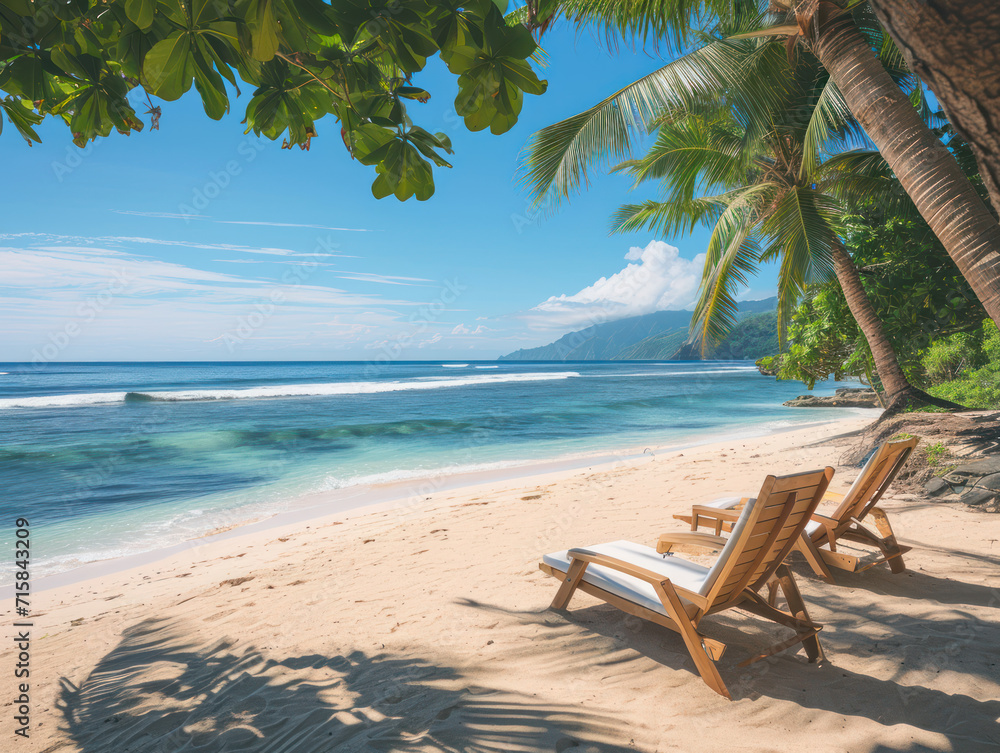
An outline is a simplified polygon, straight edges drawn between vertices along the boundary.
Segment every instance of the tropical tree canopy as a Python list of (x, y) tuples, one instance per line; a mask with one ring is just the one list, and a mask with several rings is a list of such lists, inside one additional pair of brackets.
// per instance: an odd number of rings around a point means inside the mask
[[(613, 220), (612, 231), (634, 231), (645, 227), (667, 235), (687, 233), (700, 224), (711, 228), (701, 295), (692, 322), (692, 337), (701, 340), (703, 351), (726, 334), (736, 322), (736, 295), (763, 262), (779, 261), (779, 324), (786, 324), (805, 285), (832, 277), (834, 249), (840, 247), (844, 206), (876, 199), (888, 209), (912, 213), (914, 209), (877, 152), (864, 148), (871, 145), (845, 103), (838, 87), (808, 50), (790, 60), (782, 42), (756, 37), (711, 42), (668, 65), (677, 77), (690, 82), (687, 91), (712, 80), (720, 90), (715, 96), (682, 96), (659, 112), (657, 138), (643, 158), (623, 162), (615, 168), (633, 176), (636, 185), (652, 180), (660, 186), (661, 199), (622, 206)], [(889, 48), (884, 64), (921, 105), (922, 92)], [(732, 35), (741, 25), (758, 24), (760, 19), (750, 14), (719, 25), (715, 31)], [(533, 144), (536, 149), (546, 144), (540, 133)]]
[(425, 102), (431, 95), (411, 80), (431, 56), (440, 55), (460, 84), (455, 106), (469, 129), (504, 133), (516, 123), (525, 93), (541, 95), (546, 87), (527, 61), (538, 49), (526, 25), (504, 20), (504, 0), (333, 0), (51, 0), (0, 0), (0, 129), (6, 119), (30, 143), (41, 141), (34, 127), (49, 115), (65, 121), (79, 146), (115, 130), (126, 135), (145, 127), (134, 108), (139, 105), (133, 91), (145, 91), (151, 127), (156, 129), (161, 112), (150, 96), (173, 102), (195, 87), (208, 117), (218, 120), (230, 110), (230, 87), (239, 94), (241, 82), (253, 90), (245, 112), (246, 131), (283, 141), (283, 147), (308, 149), (320, 119), (330, 114), (340, 123), (341, 136), (352, 157), (375, 168), (374, 196), (427, 199), (434, 193), (432, 166), (451, 167), (444, 156), (453, 152), (448, 137), (416, 126), (408, 116), (407, 101)]
[[(935, 343), (947, 338), (967, 335), (979, 329), (986, 313), (936, 237), (920, 218), (904, 219), (888, 217), (873, 204), (864, 214), (845, 218), (845, 244), (858, 267), (867, 295), (872, 302), (895, 349), (901, 365), (910, 381), (925, 388), (935, 383), (924, 366), (925, 353)], [(832, 282), (811, 286), (794, 313), (788, 330), (788, 350), (781, 356), (779, 378), (801, 380), (809, 386), (829, 376), (860, 376), (878, 387), (878, 375), (869, 345), (851, 314), (840, 286)]]
[[(611, 95), (587, 110), (537, 133), (529, 144), (521, 172), (537, 203), (555, 202), (582, 186), (589, 171), (625, 157), (633, 146), (633, 136), (647, 129), (664, 108), (725, 97), (728, 87), (741, 79), (767, 84), (757, 68), (733, 61), (731, 42), (757, 38), (782, 47), (793, 61), (801, 52), (814, 56), (827, 72), (847, 108), (877, 148), (916, 207), (944, 245), (994, 321), (1000, 323), (1000, 226), (966, 175), (892, 76), (892, 67), (902, 67), (903, 57), (865, 0), (702, 0), (621, 0), (553, 0), (544, 7), (552, 6), (580, 24), (601, 26), (610, 35), (664, 38), (669, 45), (695, 45), (689, 54)], [(534, 23), (543, 27), (548, 20), (539, 9)]]

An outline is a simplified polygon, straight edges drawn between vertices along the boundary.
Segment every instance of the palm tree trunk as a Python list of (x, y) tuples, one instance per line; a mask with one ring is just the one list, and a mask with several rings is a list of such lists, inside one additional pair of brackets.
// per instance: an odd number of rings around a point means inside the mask
[(897, 355), (863, 286), (856, 266), (847, 251), (838, 242), (833, 250), (834, 271), (844, 293), (850, 310), (866, 339), (873, 357), (877, 373), (884, 390), (883, 403), (890, 414), (912, 405), (931, 405), (954, 409), (963, 407), (933, 397), (910, 384), (899, 363)]
[(878, 17), (903, 54), (909, 68), (929, 86), (944, 109), (951, 124), (969, 144), (977, 159), (981, 175), (995, 209), (1000, 213), (1000, 5), (994, 0), (936, 0), (932, 3), (909, 0), (870, 0)]
[(924, 218), (940, 240), (984, 306), (989, 316), (1000, 326), (1000, 227), (950, 153), (926, 125), (901, 90), (891, 78), (850, 17), (841, 16), (823, 24), (812, 44), (813, 50), (843, 94), (850, 109), (879, 149)]

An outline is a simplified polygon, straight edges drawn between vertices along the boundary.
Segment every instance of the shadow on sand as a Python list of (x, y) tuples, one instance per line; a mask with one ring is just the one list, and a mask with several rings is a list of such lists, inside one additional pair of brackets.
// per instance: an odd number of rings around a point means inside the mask
[(344, 656), (299, 655), (275, 661), (252, 647), (239, 647), (224, 639), (210, 646), (192, 646), (187, 640), (184, 622), (148, 620), (133, 626), (78, 687), (64, 679), (59, 702), (65, 732), (83, 753), (160, 753), (186, 751), (281, 753), (396, 751), (568, 751), (599, 750), (603, 753), (625, 753), (632, 748), (606, 742), (616, 736), (616, 724), (610, 716), (536, 702), (530, 697), (465, 683), (456, 669), (424, 660), (354, 652)]
[[(737, 665), (761, 647), (781, 639), (783, 629), (738, 612), (710, 616), (703, 624), (703, 632), (730, 646), (717, 666), (735, 700), (771, 698), (847, 717), (864, 717), (885, 726), (904, 724), (946, 736), (957, 751), (1000, 750), (1000, 700), (981, 700), (958, 693), (951, 694), (928, 687), (939, 672), (950, 671), (988, 679), (994, 683), (1000, 680), (1000, 629), (961, 610), (950, 610), (932, 619), (902, 618), (889, 607), (859, 606), (846, 589), (811, 596), (807, 601), (851, 618), (827, 624), (822, 636), (828, 659), (818, 665), (807, 663), (802, 652), (787, 651), (744, 668)], [(464, 599), (462, 605), (542, 627), (533, 645), (538, 663), (562, 664), (572, 671), (630, 661), (634, 651), (668, 668), (698, 675), (679, 635), (604, 604), (565, 611), (518, 611)], [(900, 666), (893, 678), (882, 679), (838, 666), (838, 658), (847, 655), (870, 660), (883, 671), (887, 660)], [(983, 596), (975, 585), (965, 594), (978, 602)], [(951, 583), (958, 593), (966, 584)], [(927, 585), (917, 578), (914, 589)], [(876, 748), (883, 753), (894, 749)]]

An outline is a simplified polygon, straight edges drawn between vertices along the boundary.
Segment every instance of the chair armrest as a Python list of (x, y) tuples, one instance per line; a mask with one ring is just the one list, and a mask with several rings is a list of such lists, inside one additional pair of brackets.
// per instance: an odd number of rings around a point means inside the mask
[(629, 562), (585, 549), (570, 549), (567, 554), (572, 559), (609, 568), (637, 578), (664, 589), (670, 588), (689, 601), (702, 605), (707, 603), (705, 597), (675, 584), (662, 575)]
[(814, 512), (811, 517), (812, 521), (820, 523), (824, 532), (831, 551), (836, 551), (836, 530), (839, 525), (839, 521), (829, 517)]
[(690, 519), (691, 531), (697, 531), (702, 524), (711, 524), (716, 535), (721, 534), (726, 525), (731, 529), (733, 524), (737, 521), (742, 513), (742, 509), (726, 508), (719, 508), (703, 505), (693, 505)]
[(657, 553), (669, 553), (674, 544), (686, 544), (716, 549), (724, 547), (729, 540), (723, 537), (700, 532), (677, 532), (675, 533), (667, 533), (660, 536), (657, 545)]
[(581, 548), (577, 548), (568, 550), (567, 555), (572, 559), (578, 560), (611, 568), (653, 584), (659, 584), (667, 580), (664, 576), (647, 569), (624, 560)]

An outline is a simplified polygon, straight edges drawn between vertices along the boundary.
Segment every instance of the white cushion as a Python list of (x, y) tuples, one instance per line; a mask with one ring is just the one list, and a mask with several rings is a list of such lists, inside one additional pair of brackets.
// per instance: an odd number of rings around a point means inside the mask
[(814, 532), (822, 527), (821, 523), (816, 521), (810, 520), (806, 525), (805, 530), (807, 535), (811, 536)]
[(732, 509), (739, 503), (742, 497), (738, 496), (728, 496), (726, 497), (722, 497), (706, 503), (700, 503), (702, 506), (711, 507), (718, 509)]
[[(653, 548), (623, 540), (585, 547), (590, 551), (619, 559), (655, 572), (679, 586), (695, 592), (700, 592), (710, 573), (710, 569), (675, 556), (664, 557)], [(613, 569), (595, 564), (589, 564), (583, 576), (584, 581), (665, 616), (666, 612), (652, 585), (647, 582)], [(555, 569), (564, 572), (568, 570), (570, 562), (567, 549), (559, 552), (544, 555), (543, 562)]]
[[(751, 498), (744, 507), (721, 553), (710, 569), (676, 556), (664, 556), (652, 548), (624, 540), (617, 541), (584, 548), (590, 551), (619, 559), (661, 575), (676, 585), (704, 596), (708, 595), (729, 558), (733, 554), (749, 515), (757, 503), (757, 498)], [(653, 587), (650, 583), (605, 566), (589, 564), (583, 575), (584, 581), (634, 603), (665, 615), (665, 610)], [(543, 555), (543, 562), (560, 572), (567, 572), (570, 564), (568, 550)]]

